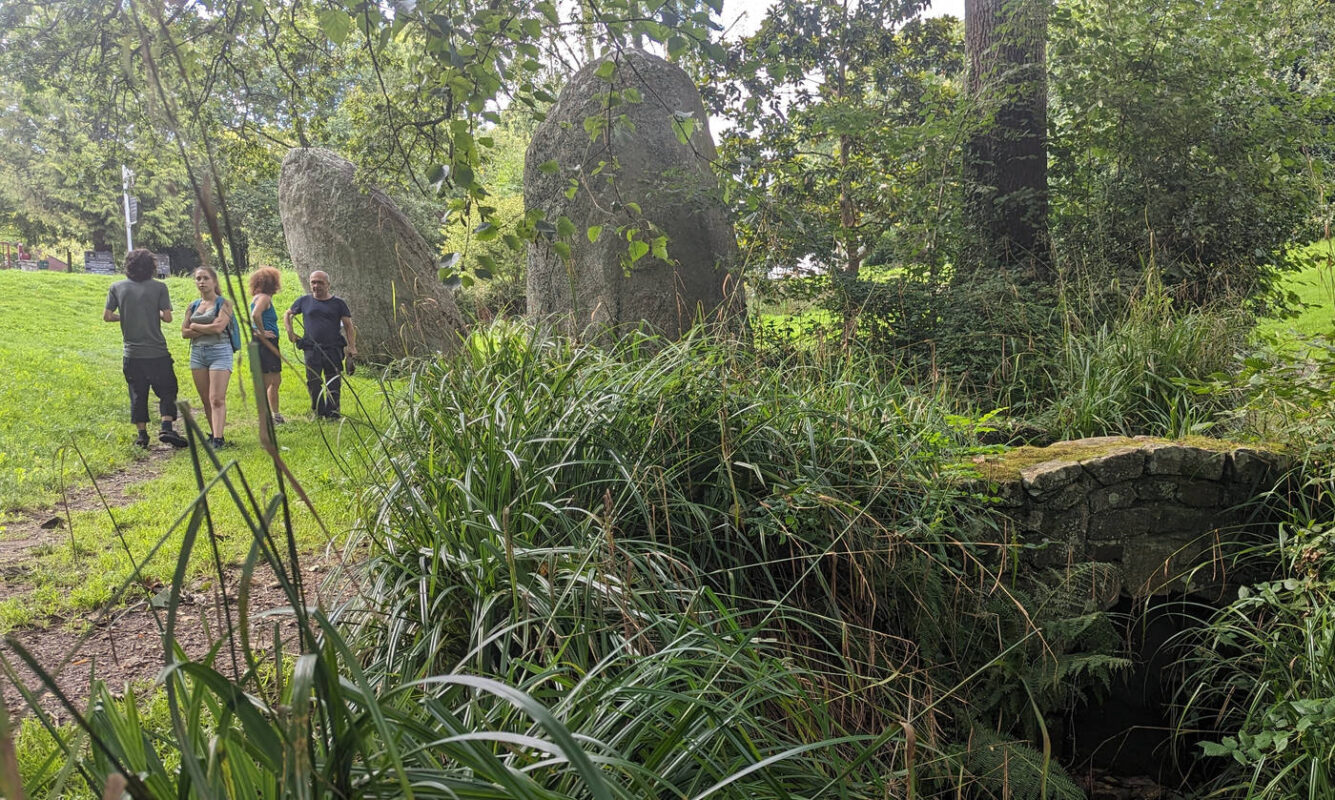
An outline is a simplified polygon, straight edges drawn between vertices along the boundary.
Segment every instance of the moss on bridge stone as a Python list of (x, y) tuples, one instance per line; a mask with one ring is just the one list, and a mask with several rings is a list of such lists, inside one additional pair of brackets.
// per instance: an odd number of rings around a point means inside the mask
[(1226, 441), (1195, 437), (1179, 441), (1142, 437), (1102, 437), (1055, 443), (1047, 447), (1022, 447), (974, 461), (983, 480), (972, 487), (997, 498), (997, 505), (1016, 527), (1020, 538), (1029, 544), (1041, 544), (1032, 559), (1037, 567), (1095, 561), (1114, 565), (1122, 577), (1122, 593), (1140, 596), (1182, 588), (1187, 571), (1205, 560), (1222, 535), (1242, 521), (1241, 509), (1274, 484), (1288, 465), (1283, 455)]

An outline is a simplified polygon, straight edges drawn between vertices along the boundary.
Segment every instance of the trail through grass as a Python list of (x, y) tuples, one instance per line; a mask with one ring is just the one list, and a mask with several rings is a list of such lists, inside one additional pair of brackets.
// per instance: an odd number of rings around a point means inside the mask
[[(148, 468), (147, 454), (131, 445), (135, 429), (128, 421), (128, 396), (121, 370), (122, 346), (119, 325), (102, 321), (101, 314), (112, 276), (2, 271), (0, 275), (0, 316), (8, 322), (9, 334), (0, 343), (0, 537), (13, 543), (24, 510), (58, 503), (62, 485), (88, 484), (83, 461), (98, 477), (119, 473), (132, 482), (138, 469), (147, 480), (127, 489), (129, 503), (108, 511), (101, 508), (70, 514), (72, 529), (33, 549), (23, 562), (21, 575), (7, 579), (21, 588), (0, 598), (0, 632), (57, 615), (79, 614), (108, 602), (139, 562), (146, 585), (170, 581), (180, 534), (175, 532), (156, 558), (145, 562), (146, 555), (196, 497), (192, 466), (187, 452), (170, 454), (156, 478)], [(308, 422), (308, 404), (301, 365), (294, 361), (284, 373), (281, 406), (291, 423), (278, 429), (281, 451), (335, 537), (350, 526), (355, 494), (346, 475), (358, 469), (357, 451), (366, 429), (354, 418), (339, 426)], [(224, 460), (237, 459), (250, 475), (271, 475), (268, 456), (259, 446), (256, 405), (247, 362), (242, 361), (229, 386), (227, 439), (238, 446), (223, 451)], [(178, 322), (163, 326), (180, 385), (180, 399), (200, 406), (188, 369), (188, 348), (178, 331), (180, 315), (197, 292), (188, 277), (167, 279)], [(237, 511), (226, 503), (215, 514), (223, 560), (235, 564), (244, 558), (249, 543)], [(378, 415), (378, 393), (373, 379), (358, 376), (345, 391), (345, 411), (355, 411), (355, 395), (373, 403), (364, 413)], [(318, 546), (326, 538), (312, 514), (299, 507), (293, 529), (303, 548)], [(294, 274), (287, 275), (278, 303), (290, 302), (300, 289)], [(254, 487), (260, 497), (274, 493), (272, 480)], [(191, 568), (193, 575), (204, 567), (202, 556)]]

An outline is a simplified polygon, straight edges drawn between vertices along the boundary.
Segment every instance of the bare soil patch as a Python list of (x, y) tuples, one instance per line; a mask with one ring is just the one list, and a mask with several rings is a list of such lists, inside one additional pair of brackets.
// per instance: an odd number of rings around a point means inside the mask
[[(50, 674), (75, 709), (85, 711), (92, 678), (101, 679), (115, 692), (128, 685), (152, 683), (164, 664), (163, 630), (168, 618), (163, 595), (151, 599), (163, 586), (135, 586), (124, 600), (126, 606), (93, 611), (71, 618), (50, 618), (42, 624), (13, 630), (0, 645), (0, 656), (16, 666), (20, 683), (41, 696), (40, 707), (60, 721), (71, 720), (70, 710), (22, 663), (8, 641), (17, 642)], [(0, 538), (0, 600), (33, 591), (29, 576), (33, 557), (42, 551), (69, 546), (69, 513), (121, 507), (131, 504), (130, 489), (158, 477), (175, 449), (155, 443), (147, 456), (121, 471), (98, 479), (94, 485), (74, 488), (50, 507), (8, 512)], [(240, 640), (240, 568), (231, 566), (221, 584), (216, 576), (196, 581), (183, 592), (177, 611), (175, 639), (190, 658), (201, 658), (223, 636)], [(261, 570), (249, 585), (248, 620), (252, 646), (258, 658), (272, 651), (275, 624), (286, 647), (295, 642), (296, 627), (287, 598), (273, 574)], [(354, 594), (354, 584), (339, 567), (338, 553), (305, 554), (301, 575), (308, 605), (334, 606)], [(17, 717), (29, 712), (21, 691), (8, 677), (0, 673), (0, 694), (8, 710)], [(216, 666), (224, 675), (233, 676), (229, 647), (224, 646)]]
[[(81, 713), (85, 710), (92, 678), (102, 679), (113, 691), (122, 691), (126, 685), (151, 683), (164, 665), (163, 629), (167, 621), (167, 609), (157, 607), (150, 599), (142, 599), (114, 612), (93, 612), (78, 620), (50, 620), (45, 626), (20, 629), (7, 636), (24, 648), (55, 679), (61, 691)], [(240, 654), (239, 568), (232, 568), (223, 586), (214, 578), (202, 580), (184, 592), (177, 613), (175, 639), (191, 659), (203, 657), (219, 638), (233, 638)], [(296, 626), (287, 597), (271, 573), (257, 574), (250, 587), (248, 622), (251, 646), (258, 658), (271, 653), (275, 624), (286, 649), (296, 642)], [(308, 555), (302, 574), (308, 604), (328, 608), (347, 600), (353, 593), (353, 583), (335, 566), (336, 556), (317, 557)], [(16, 717), (27, 713), (27, 705), (17, 685), (0, 676), (4, 704)], [(72, 719), (69, 711), (53, 693), (44, 692), (39, 705), (61, 722)], [(214, 668), (234, 678), (230, 648), (224, 644)], [(21, 682), (33, 693), (41, 692), (42, 682), (25, 666), (19, 668)], [(16, 665), (21, 662), (7, 640), (0, 648), (5, 658)], [(73, 630), (71, 624), (88, 626), (82, 634)], [(241, 670), (245, 669), (244, 659), (238, 654)]]
[(50, 507), (17, 510), (5, 513), (8, 518), (0, 535), (0, 576), (5, 577), (5, 586), (11, 586), (10, 574), (22, 574), (22, 563), (34, 550), (69, 545), (69, 513), (124, 506), (130, 502), (129, 489), (156, 478), (165, 468), (167, 460), (176, 450), (168, 446), (155, 443), (148, 452), (148, 457), (135, 462), (123, 470), (101, 477), (92, 485), (71, 488)]

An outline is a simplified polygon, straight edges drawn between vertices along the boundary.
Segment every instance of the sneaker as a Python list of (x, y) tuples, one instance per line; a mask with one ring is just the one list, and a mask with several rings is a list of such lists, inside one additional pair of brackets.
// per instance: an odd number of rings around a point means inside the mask
[(135, 446), (146, 450), (150, 448), (149, 438), (146, 432), (141, 431), (134, 442)]
[(187, 447), (188, 443), (187, 439), (172, 429), (166, 429), (159, 432), (158, 437), (159, 441), (178, 449)]
[(211, 438), (210, 443), (214, 450), (218, 450), (233, 447), (234, 443), (228, 442), (222, 438)]
[(281, 425), (286, 424), (286, 421), (282, 414), (273, 414), (273, 423), (276, 425)]

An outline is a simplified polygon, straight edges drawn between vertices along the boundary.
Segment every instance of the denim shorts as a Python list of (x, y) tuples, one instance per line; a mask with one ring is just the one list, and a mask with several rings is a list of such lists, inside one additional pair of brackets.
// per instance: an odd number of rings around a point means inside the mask
[(230, 342), (225, 341), (212, 344), (192, 344), (190, 358), (190, 370), (202, 369), (231, 372), (233, 368), (233, 353)]

